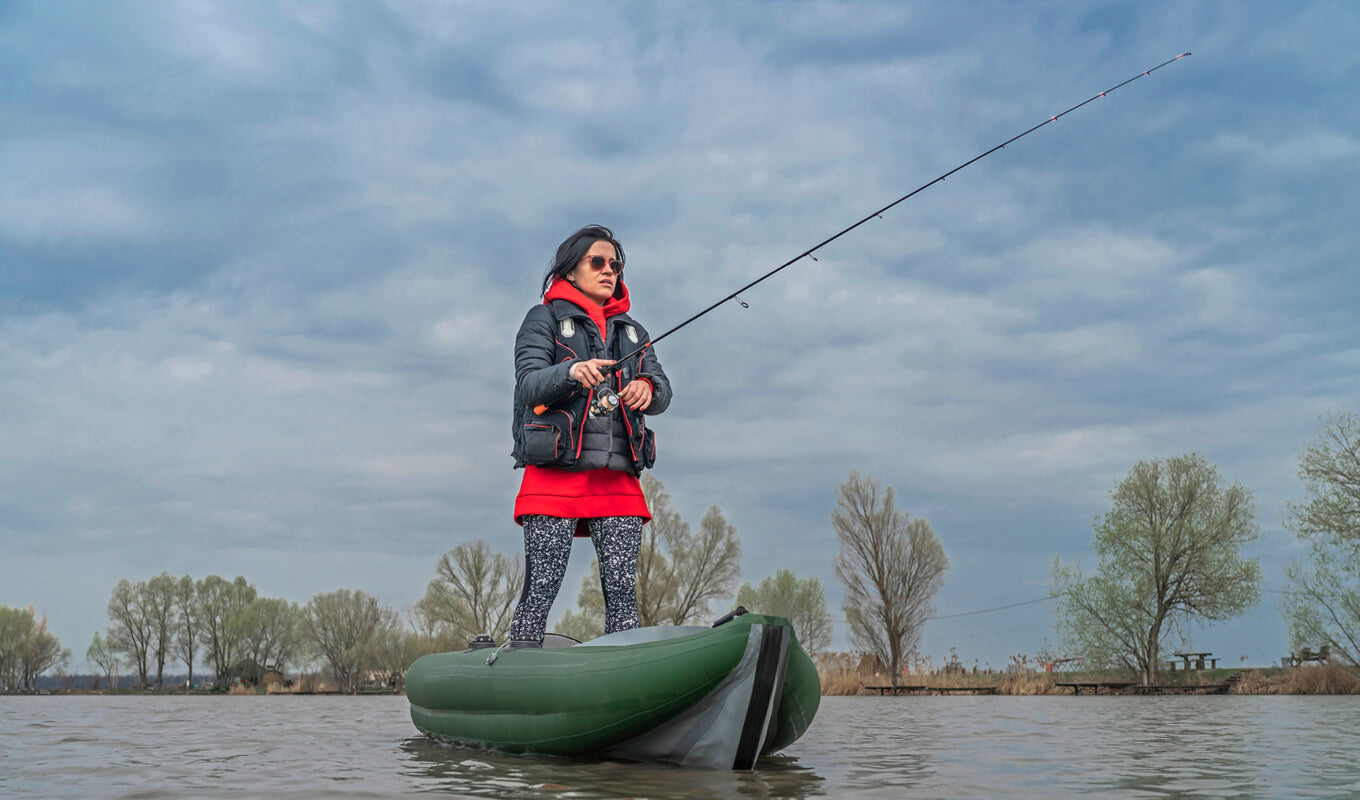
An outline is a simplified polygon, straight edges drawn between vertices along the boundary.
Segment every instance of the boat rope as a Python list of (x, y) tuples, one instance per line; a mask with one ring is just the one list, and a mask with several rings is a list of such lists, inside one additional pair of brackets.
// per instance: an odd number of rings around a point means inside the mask
[(1192, 54), (1186, 52), (1144, 71), (1110, 88), (1100, 92), (1043, 121), (964, 162), (873, 212), (727, 295), (670, 329), (644, 343), (640, 347), (618, 359), (615, 364), (604, 367), (601, 372), (612, 372), (634, 357), (644, 352), (658, 342), (707, 314), (728, 301), (735, 299), (744, 308), (749, 308), (749, 304), (740, 298), (740, 294), (805, 258), (818, 259), (812, 254), (875, 218), (882, 219), (882, 215), (905, 201), (977, 162), (1076, 110), (1164, 67)]
[(485, 662), (488, 666), (493, 665), (498, 658), (502, 650), (509, 646), (513, 640), (508, 640), (498, 647), (490, 654), (486, 658)]

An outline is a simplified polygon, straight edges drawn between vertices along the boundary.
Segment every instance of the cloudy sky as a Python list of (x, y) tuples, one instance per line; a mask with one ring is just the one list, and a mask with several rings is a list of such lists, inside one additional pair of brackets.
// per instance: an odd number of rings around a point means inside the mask
[[(983, 160), (745, 294), (657, 347), (677, 391), (671, 410), (658, 420), (658, 475), (691, 522), (717, 503), (743, 537), (743, 578), (755, 582), (782, 567), (822, 579), (837, 613), (842, 589), (830, 573), (835, 485), (854, 468), (896, 488), (901, 507), (930, 521), (952, 559), (938, 614), (1024, 606), (931, 622), (924, 648), (996, 665), (1054, 642), (1045, 590), (1054, 556), (1091, 562), (1092, 523), (1134, 461), (1197, 451), (1255, 493), (1267, 589), (1282, 589), (1281, 567), (1300, 550), (1279, 522), (1284, 502), (1302, 494), (1294, 460), (1328, 409), (1360, 410), (1360, 320), (1354, 268), (1360, 141), (1360, 6), (1346, 2), (791, 2), (787, 3), (157, 2), (0, 2), (0, 604), (38, 607), (80, 666), (115, 582), (159, 573), (245, 575), (264, 594), (299, 601), (341, 587), (365, 590), (400, 608), (420, 598), (440, 553), (473, 538), (516, 553), (509, 432), (512, 339), (557, 243), (580, 224), (607, 223), (625, 242), (635, 315), (657, 333), (916, 186), (1074, 104), (1187, 50), (1193, 53)], [(1241, 620), (1193, 632), (1197, 648), (1263, 665), (1289, 650), (1271, 592)], [(571, 606), (592, 552), (582, 540), (555, 614)]]

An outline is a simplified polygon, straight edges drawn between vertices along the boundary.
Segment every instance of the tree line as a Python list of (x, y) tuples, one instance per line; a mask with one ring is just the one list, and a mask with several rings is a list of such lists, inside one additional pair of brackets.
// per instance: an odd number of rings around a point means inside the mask
[[(158, 576), (136, 583), (120, 580), (109, 601), (110, 628), (94, 637), (86, 656), (112, 678), (123, 663), (136, 671), (139, 686), (162, 685), (165, 664), (178, 659), (191, 671), (203, 662), (218, 681), (308, 665), (324, 665), (347, 692), (376, 675), (396, 684), (410, 662), (423, 653), (459, 649), (481, 632), (504, 640), (523, 579), (521, 555), (500, 553), (480, 540), (462, 543), (439, 557), (423, 597), (407, 611), (407, 621), (369, 595), (344, 589), (317, 595), (304, 606), (260, 596), (244, 578)], [(1202, 455), (1192, 452), (1165, 459), (1140, 460), (1110, 492), (1111, 507), (1094, 524), (1095, 569), (1054, 559), (1049, 592), (1056, 605), (1056, 625), (1064, 655), (1080, 657), (1088, 668), (1124, 668), (1155, 684), (1162, 656), (1177, 637), (1186, 643), (1196, 628), (1236, 617), (1260, 601), (1262, 566), (1243, 552), (1260, 534), (1252, 492), (1237, 483), (1228, 484)], [(842, 609), (852, 647), (878, 657), (895, 681), (919, 644), (950, 565), (941, 540), (927, 521), (899, 509), (894, 490), (854, 471), (837, 488), (830, 524), (839, 545), (831, 571), (844, 586)], [(1324, 416), (1315, 439), (1298, 457), (1305, 498), (1287, 505), (1285, 525), (1308, 546), (1308, 554), (1287, 564), (1279, 608), (1288, 623), (1291, 646), (1328, 646), (1334, 660), (1354, 665), (1360, 657), (1360, 416), (1339, 412)], [(649, 473), (641, 481), (653, 518), (643, 529), (638, 576), (639, 615), (643, 626), (707, 623), (728, 597), (752, 611), (788, 617), (808, 651), (823, 651), (832, 641), (832, 621), (821, 582), (780, 568), (754, 585), (740, 581), (741, 539), (718, 506), (711, 506), (695, 527), (682, 519), (660, 481)], [(33, 613), (0, 607), (0, 681), (5, 689), (30, 687), (37, 674), (70, 658)], [(555, 630), (584, 642), (603, 633), (603, 601), (596, 562)]]
[[(671, 505), (669, 494), (655, 477), (645, 473), (641, 485), (653, 518), (644, 528), (638, 574), (638, 604), (642, 626), (707, 624), (716, 614), (712, 602), (730, 598), (750, 611), (789, 618), (803, 647), (814, 654), (828, 649), (832, 638), (832, 619), (821, 581), (816, 577), (800, 578), (788, 569), (779, 569), (756, 584), (735, 585), (740, 577), (741, 539), (716, 505), (709, 509), (694, 530)], [(839, 545), (832, 572), (845, 586), (843, 605), (851, 643), (860, 650), (877, 655), (895, 676), (919, 640), (948, 566), (942, 544), (927, 522), (898, 509), (893, 489), (852, 471), (847, 481), (837, 484), (837, 505), (831, 520)], [(596, 561), (578, 589), (577, 608), (564, 614), (555, 631), (582, 640), (599, 636), (604, 630), (604, 604)]]
[(102, 671), (109, 686), (116, 686), (120, 667), (127, 666), (136, 674), (138, 688), (163, 687), (167, 665), (177, 661), (187, 668), (189, 685), (195, 685), (195, 669), (210, 673), (219, 687), (237, 679), (256, 684), (267, 674), (324, 664), (344, 691), (354, 691), (367, 675), (403, 673), (407, 663), (403, 629), (395, 612), (364, 592), (345, 589), (315, 595), (304, 606), (281, 598), (263, 597), (243, 575), (230, 580), (214, 574), (201, 579), (164, 573), (142, 581), (120, 580), (114, 587), (107, 608), (110, 626), (94, 636), (85, 656)]
[[(829, 645), (831, 618), (821, 583), (817, 578), (800, 579), (785, 569), (755, 585), (737, 585), (740, 576), (741, 540), (718, 506), (711, 506), (694, 528), (680, 516), (661, 482), (648, 472), (642, 476), (642, 489), (653, 518), (643, 526), (637, 580), (640, 625), (689, 625), (709, 621), (720, 612), (713, 604), (731, 598), (753, 610), (793, 618), (799, 635), (809, 649), (820, 650)], [(498, 641), (505, 639), (523, 578), (522, 557), (494, 552), (482, 541), (460, 544), (437, 561), (435, 578), (429, 582), (424, 597), (415, 605), (414, 621), (421, 635), (442, 649), (461, 649), (470, 638), (484, 632)], [(597, 561), (592, 561), (589, 573), (582, 580), (575, 608), (567, 611), (553, 628), (554, 632), (584, 642), (604, 633), (604, 606)]]
[[(93, 637), (85, 657), (102, 671), (108, 686), (115, 686), (123, 666), (133, 671), (139, 688), (163, 687), (168, 664), (183, 663), (193, 686), (195, 671), (210, 672), (217, 686), (236, 680), (258, 681), (267, 673), (322, 666), (348, 692), (375, 678), (397, 685), (412, 660), (425, 653), (462, 649), (470, 638), (485, 632), (497, 640), (505, 639), (523, 578), (522, 556), (493, 551), (484, 541), (462, 542), (438, 558), (423, 597), (408, 610), (406, 620), (365, 592), (344, 589), (316, 595), (304, 607), (284, 599), (263, 597), (245, 578), (175, 576), (165, 572), (137, 582), (122, 579), (114, 586), (107, 608), (110, 627)], [(790, 618), (805, 649), (819, 653), (831, 644), (832, 620), (821, 581), (782, 569), (754, 584), (739, 582), (741, 538), (718, 506), (712, 506), (693, 527), (674, 509), (661, 481), (647, 473), (641, 481), (653, 518), (643, 529), (638, 578), (639, 619), (643, 626), (705, 624), (728, 608), (713, 605), (730, 599), (754, 612)], [(882, 646), (885, 663), (895, 663), (915, 642), (947, 565), (941, 544), (924, 520), (911, 520), (895, 507), (892, 491), (854, 473), (838, 490), (841, 496), (832, 522), (843, 547), (833, 570), (847, 584), (846, 607), (853, 642), (868, 649)], [(597, 563), (593, 563), (572, 609), (562, 617), (555, 631), (584, 642), (603, 634), (604, 611)], [(896, 572), (909, 570), (905, 581)]]

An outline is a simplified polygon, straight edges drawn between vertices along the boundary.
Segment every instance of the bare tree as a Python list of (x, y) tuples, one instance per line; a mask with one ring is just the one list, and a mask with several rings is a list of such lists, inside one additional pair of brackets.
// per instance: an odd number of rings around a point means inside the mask
[(1287, 504), (1284, 524), (1310, 545), (1307, 560), (1296, 559), (1284, 569), (1290, 589), (1281, 595), (1279, 606), (1288, 623), (1292, 646), (1328, 647), (1332, 659), (1343, 663), (1360, 664), (1360, 416), (1346, 412), (1332, 412), (1321, 418), (1317, 435), (1299, 456), (1299, 475), (1305, 482), (1305, 500)]
[[(641, 477), (641, 485), (651, 518), (644, 526), (640, 548), (637, 581), (637, 592), (640, 626), (645, 627), (663, 624), (667, 606), (672, 605), (678, 590), (679, 578), (666, 555), (666, 543), (672, 541), (686, 542), (690, 537), (690, 527), (670, 504), (670, 497), (659, 479), (648, 472)], [(603, 632), (604, 620), (603, 596), (600, 592), (600, 578), (597, 563), (593, 567), (593, 594), (589, 597), (582, 595), (582, 613), (588, 613), (598, 605), (599, 631)]]
[(110, 647), (106, 639), (97, 631), (93, 636), (86, 653), (87, 660), (95, 664), (104, 674), (106, 684), (109, 689), (116, 689), (118, 680), (119, 668), (121, 660), (118, 653)]
[(670, 537), (666, 542), (671, 562), (670, 569), (673, 579), (671, 598), (661, 604), (662, 623), (684, 625), (707, 619), (710, 614), (709, 605), (711, 601), (732, 595), (740, 574), (741, 544), (735, 527), (728, 523), (718, 506), (714, 505), (705, 514), (696, 537)]
[(523, 565), (521, 556), (493, 553), (485, 542), (478, 540), (460, 544), (440, 557), (436, 565), (436, 578), (429, 582), (424, 596), (417, 604), (417, 611), (425, 620), (424, 626), (443, 636), (463, 642), (483, 632), (498, 640), (506, 636), (512, 617), (514, 605), (523, 581)]
[(810, 653), (817, 653), (828, 648), (831, 637), (831, 616), (821, 581), (815, 577), (800, 579), (789, 569), (779, 569), (773, 576), (765, 578), (756, 587), (744, 583), (737, 594), (736, 603), (753, 612), (782, 617), (789, 619), (802, 646)]
[(304, 615), (305, 630), (320, 656), (326, 661), (339, 684), (341, 692), (353, 693), (357, 690), (366, 670), (371, 669), (373, 648), (382, 631), (397, 624), (396, 612), (379, 604), (377, 599), (363, 592), (341, 589), (337, 591), (315, 595), (306, 605)]
[(1242, 558), (1242, 548), (1259, 536), (1251, 492), (1237, 484), (1223, 488), (1217, 470), (1195, 452), (1164, 460), (1139, 461), (1111, 493), (1112, 506), (1097, 527), (1093, 546), (1100, 563), (1094, 575), (1085, 576), (1079, 563), (1067, 568), (1055, 559), (1052, 596), (1059, 601), (1058, 631), (1068, 652), (1082, 654), (1089, 664), (1119, 665), (1139, 673), (1145, 686), (1158, 683), (1160, 650), (1170, 633), (1189, 624), (1231, 619), (1256, 603), (1260, 594), (1261, 570), (1257, 560)]
[(843, 605), (852, 644), (875, 655), (888, 667), (894, 686), (899, 681), (903, 659), (918, 645), (925, 621), (934, 611), (933, 599), (943, 585), (943, 577), (949, 565), (941, 543), (925, 519), (911, 519), (907, 513), (897, 509), (893, 489), (852, 471), (847, 481), (837, 485), (837, 506), (830, 517), (841, 547), (832, 564), (833, 574), (845, 584)]
[[(652, 519), (643, 526), (637, 580), (637, 599), (640, 626), (691, 624), (709, 617), (711, 601), (731, 596), (740, 575), (741, 543), (736, 528), (728, 523), (719, 507), (712, 506), (701, 522), (696, 534), (670, 505), (670, 498), (661, 482), (649, 473), (644, 473), (641, 484)], [(591, 566), (591, 572), (583, 578), (577, 598), (577, 609), (566, 613), (554, 628), (556, 632), (585, 641), (602, 635), (604, 628), (604, 605), (597, 559)]]
[(130, 665), (137, 670), (139, 690), (148, 688), (148, 663), (152, 640), (154, 635), (152, 617), (145, 604), (146, 592), (126, 579), (121, 579), (114, 587), (107, 609), (107, 614), (112, 624), (108, 631), (108, 644), (112, 649), (125, 655)]

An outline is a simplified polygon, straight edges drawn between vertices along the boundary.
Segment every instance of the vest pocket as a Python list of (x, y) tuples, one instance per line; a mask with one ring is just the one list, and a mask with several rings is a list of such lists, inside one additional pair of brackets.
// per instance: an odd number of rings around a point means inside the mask
[(641, 453), (640, 466), (645, 469), (652, 467), (655, 461), (655, 439), (654, 432), (649, 428), (644, 429)]
[(553, 424), (555, 420), (551, 422), (534, 421), (525, 423), (522, 430), (523, 454), (524, 460), (528, 463), (540, 466), (558, 464), (568, 455), (570, 439), (569, 430), (563, 430), (570, 425), (566, 414), (562, 414), (564, 425)]

